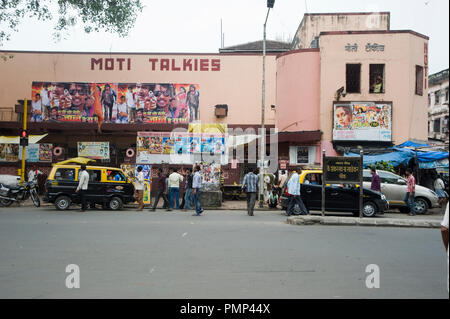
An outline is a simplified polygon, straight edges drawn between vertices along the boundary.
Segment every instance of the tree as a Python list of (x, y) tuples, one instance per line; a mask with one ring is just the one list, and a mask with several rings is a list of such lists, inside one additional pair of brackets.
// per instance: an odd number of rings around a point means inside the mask
[[(41, 21), (52, 20), (56, 21), (54, 37), (57, 39), (61, 38), (61, 34), (70, 27), (81, 22), (86, 33), (103, 30), (109, 32), (113, 32), (122, 37), (126, 36), (134, 25), (138, 13), (142, 11), (143, 7), (140, 0), (49, 0), (45, 1), (35, 0), (0, 0), (0, 46), (6, 41), (10, 40), (12, 32), (17, 32), (20, 22), (26, 18), (37, 18)], [(54, 17), (55, 13), (57, 7), (56, 18)]]

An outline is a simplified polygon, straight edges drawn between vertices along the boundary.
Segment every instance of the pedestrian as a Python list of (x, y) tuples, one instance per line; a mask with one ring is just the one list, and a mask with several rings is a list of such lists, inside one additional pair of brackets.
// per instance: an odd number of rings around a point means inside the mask
[(414, 216), (415, 214), (415, 210), (414, 206), (415, 206), (414, 200), (415, 194), (415, 179), (412, 173), (411, 169), (407, 168), (406, 170), (407, 182), (407, 191), (404, 200), (410, 211), (408, 215), (410, 216)]
[(242, 184), (241, 190), (245, 191), (247, 195), (247, 211), (249, 216), (254, 216), (254, 208), (257, 198), (259, 187), (259, 183), (260, 177), (258, 174), (258, 168), (254, 168), (253, 171), (248, 172), (244, 177)]
[(441, 208), (443, 203), (447, 197), (445, 191), (444, 193), (445, 185), (443, 181), (438, 174), (436, 177), (434, 183), (434, 189), (436, 194), (438, 195), (440, 207), (441, 205)]
[(276, 208), (278, 203), (279, 198), (278, 194), (276, 190), (273, 190), (269, 197), (268, 204), (270, 209), (271, 208)]
[(180, 187), (180, 182), (183, 182), (183, 176), (179, 174), (176, 170), (176, 169), (171, 168), (170, 170), (171, 174), (170, 173), (168, 181), (170, 204), (169, 202), (170, 208), (174, 208), (174, 200), (175, 198), (176, 205), (176, 209), (180, 209), (179, 203)]
[(86, 165), (82, 163), (81, 168), (81, 172), (79, 175), (79, 182), (75, 193), (79, 193), (81, 202), (81, 210), (82, 212), (86, 211), (87, 206), (86, 201), (86, 193), (88, 189), (89, 178), (89, 174), (86, 169)]
[(44, 175), (44, 173), (38, 169), (36, 164), (33, 164), (32, 168), (28, 173), (28, 182), (33, 182), (39, 194), (39, 186), (38, 179), (38, 175)]
[(192, 182), (193, 196), (195, 205), (196, 213), (192, 215), (195, 216), (200, 216), (200, 214), (204, 211), (200, 203), (199, 198), (201, 193), (202, 179), (200, 172), (201, 168), (198, 164), (194, 169), (193, 184)]
[(163, 198), (164, 204), (163, 208), (167, 208), (169, 211), (169, 203), (166, 193), (167, 195), (166, 188), (166, 177), (163, 173), (162, 169), (158, 167), (157, 175), (156, 179), (153, 182), (153, 188), (154, 192), (156, 195), (153, 206), (150, 211), (155, 211), (158, 204), (160, 198)]
[(443, 220), (441, 224), (441, 233), (444, 246), (447, 252), (447, 265), (448, 263), (447, 270), (447, 289), (449, 293), (449, 252), (448, 248), (449, 240), (449, 203), (447, 203), (447, 205), (445, 213)]
[(376, 192), (381, 192), (381, 187), (380, 178), (378, 174), (376, 173), (376, 169), (375, 167), (371, 167), (370, 172), (372, 176), (371, 186), (371, 190), (378, 191)]
[(285, 170), (282, 170), (282, 174), (279, 176), (277, 188), (278, 191), (278, 195), (281, 196), (282, 194), (282, 190), (287, 179), (287, 175)]
[(299, 206), (301, 215), (305, 215), (309, 214), (301, 198), (301, 192), (300, 194), (301, 189), (299, 175), (296, 171), (294, 171), (289, 180), (287, 185), (288, 191), (289, 195), (290, 194), (288, 207), (287, 208), (286, 215), (290, 216), (291, 215), (296, 215), (295, 211), (295, 207), (296, 203)]
[(139, 206), (138, 207), (138, 211), (142, 211), (144, 206), (143, 199), (143, 194), (145, 185), (145, 181), (142, 166), (138, 166), (137, 171), (138, 173), (135, 179), (135, 197), (138, 202)]
[(192, 195), (193, 189), (192, 187), (193, 183), (193, 179), (192, 170), (188, 168), (187, 170), (186, 168), (185, 183), (185, 189), (184, 202), (184, 206), (183, 208), (185, 211), (189, 209), (192, 209)]

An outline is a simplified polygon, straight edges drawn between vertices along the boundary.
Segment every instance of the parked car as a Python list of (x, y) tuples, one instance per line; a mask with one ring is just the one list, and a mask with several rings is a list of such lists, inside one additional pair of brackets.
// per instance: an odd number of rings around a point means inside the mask
[(20, 182), (21, 177), (19, 176), (14, 175), (0, 174), (0, 184), (2, 184), (6, 186), (17, 186), (21, 183)]
[[(325, 210), (328, 212), (350, 212), (355, 216), (359, 216), (359, 198), (360, 192), (359, 188), (354, 185), (329, 185), (327, 184), (325, 188)], [(305, 170), (300, 174), (301, 192), (301, 198), (308, 210), (321, 210), (322, 204), (322, 170)], [(363, 191), (363, 215), (366, 217), (372, 217), (383, 212), (389, 208), (388, 202), (383, 194), (364, 188)], [(289, 199), (286, 193), (286, 189), (284, 186), (281, 198), (281, 205), (282, 209), (287, 209)]]
[[(407, 180), (398, 175), (387, 171), (377, 170), (377, 174), (379, 175), (381, 183), (381, 191), (386, 197), (389, 202), (389, 207), (394, 208), (398, 208), (403, 213), (408, 213), (409, 210), (404, 201), (404, 198), (407, 191)], [(436, 193), (430, 189), (416, 184), (415, 191), (415, 211), (419, 214), (423, 214), (427, 212), (429, 208), (439, 207), (438, 197)], [(363, 171), (364, 187), (366, 188), (370, 188), (372, 177), (368, 168)]]
[[(134, 185), (126, 176), (122, 169), (111, 167), (87, 166), (87, 171), (89, 174), (89, 180), (88, 189), (86, 195), (87, 202), (94, 204), (101, 204), (104, 208), (108, 208), (114, 210), (120, 210), (124, 204), (134, 201)], [(81, 202), (79, 194), (75, 192), (78, 185), (78, 176), (81, 169), (81, 164), (66, 164), (68, 165), (55, 164), (52, 169), (45, 183), (45, 194), (44, 201), (54, 203), (57, 210), (67, 210), (73, 202), (77, 204)]]

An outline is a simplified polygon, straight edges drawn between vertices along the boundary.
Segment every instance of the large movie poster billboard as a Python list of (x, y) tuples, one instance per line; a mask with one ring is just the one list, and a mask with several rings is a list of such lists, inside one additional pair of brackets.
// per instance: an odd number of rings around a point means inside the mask
[[(86, 122), (90, 123), (99, 122), (122, 124), (135, 123), (189, 123), (199, 119), (199, 86), (195, 84), (149, 83), (105, 83), (65, 82), (32, 82), (32, 100), (31, 104), (32, 112), (31, 122), (51, 121), (56, 122)], [(98, 91), (98, 98), (94, 97)]]
[(383, 141), (390, 142), (392, 139), (392, 103), (358, 102), (344, 102), (342, 103), (334, 103), (333, 108), (333, 141)]

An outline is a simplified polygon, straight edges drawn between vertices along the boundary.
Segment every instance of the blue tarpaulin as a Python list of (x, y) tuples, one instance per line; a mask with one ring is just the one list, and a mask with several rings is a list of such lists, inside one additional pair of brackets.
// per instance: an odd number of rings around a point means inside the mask
[[(420, 144), (409, 141), (407, 142), (392, 148), (392, 152), (382, 154), (370, 155), (364, 155), (363, 162), (363, 166), (372, 165), (382, 161), (391, 162), (393, 166), (397, 166), (401, 164), (408, 165), (410, 160), (417, 156), (420, 168), (425, 168), (448, 167), (448, 162), (449, 152), (440, 152), (432, 151), (428, 152), (422, 151), (416, 151), (406, 147), (412, 147), (417, 148), (430, 146), (426, 144)], [(359, 154), (352, 153), (343, 154), (345, 157), (352, 156), (359, 157)]]
[(428, 147), (431, 145), (425, 144), (416, 143), (411, 141), (407, 141), (397, 146), (398, 147), (402, 148), (404, 147), (408, 147), (419, 148), (424, 147)]

